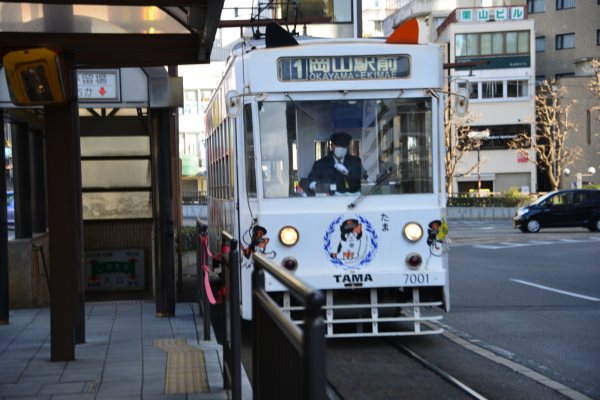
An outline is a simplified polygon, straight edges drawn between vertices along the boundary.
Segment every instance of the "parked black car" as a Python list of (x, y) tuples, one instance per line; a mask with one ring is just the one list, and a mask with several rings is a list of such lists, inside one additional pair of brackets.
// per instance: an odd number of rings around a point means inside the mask
[(513, 219), (513, 226), (524, 232), (537, 233), (541, 228), (558, 227), (583, 227), (587, 228), (591, 231), (600, 231), (600, 190), (594, 190), (579, 189), (575, 190), (563, 190), (550, 192), (540, 197), (530, 204), (517, 210)]

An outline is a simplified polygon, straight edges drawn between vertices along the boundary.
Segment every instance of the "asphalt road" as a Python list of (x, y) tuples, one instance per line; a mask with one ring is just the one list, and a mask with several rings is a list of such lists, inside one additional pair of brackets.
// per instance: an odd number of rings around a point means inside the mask
[(600, 256), (600, 234), (583, 229), (548, 229), (536, 234), (524, 234), (511, 228), (508, 222), (458, 223), (454, 224), (454, 240), (450, 250), (451, 312), (443, 319), (449, 328), (478, 342), (481, 346), (538, 372), (592, 398), (600, 399), (600, 383), (598, 370), (600, 366)]

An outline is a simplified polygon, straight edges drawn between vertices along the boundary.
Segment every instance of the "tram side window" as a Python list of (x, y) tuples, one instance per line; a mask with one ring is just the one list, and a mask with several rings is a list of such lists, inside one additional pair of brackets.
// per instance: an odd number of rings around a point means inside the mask
[[(294, 120), (289, 109), (290, 105), (285, 102), (275, 102), (271, 103), (259, 103), (260, 114), (261, 146), (261, 171), (263, 186), (263, 193), (266, 198), (273, 198), (288, 197), (290, 194), (290, 188), (294, 186), (291, 177), (293, 170), (293, 144), (295, 140), (295, 132), (292, 121)], [(262, 116), (269, 116), (265, 118)]]
[(247, 103), (244, 107), (244, 132), (245, 154), (246, 176), (246, 189), (248, 197), (256, 197), (257, 193), (256, 186), (256, 178), (255, 157), (254, 144), (252, 120), (251, 105)]

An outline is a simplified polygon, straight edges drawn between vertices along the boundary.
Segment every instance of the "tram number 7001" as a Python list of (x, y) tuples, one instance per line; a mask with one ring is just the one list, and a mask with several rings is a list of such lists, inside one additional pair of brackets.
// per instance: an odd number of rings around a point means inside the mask
[(417, 285), (415, 284), (425, 285), (429, 284), (430, 280), (429, 278), (429, 274), (419, 273), (414, 273), (410, 274), (404, 274), (404, 284), (407, 285)]

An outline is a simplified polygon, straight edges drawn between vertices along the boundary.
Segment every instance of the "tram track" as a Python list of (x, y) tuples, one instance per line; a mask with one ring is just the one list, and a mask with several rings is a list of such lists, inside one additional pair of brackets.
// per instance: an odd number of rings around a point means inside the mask
[[(334, 366), (328, 367), (328, 376), (326, 390), (328, 398), (332, 400), (347, 400), (367, 398), (374, 399), (385, 399), (402, 397), (423, 398), (434, 398), (442, 393), (446, 399), (472, 399), (483, 400), (488, 398), (448, 372), (431, 360), (418, 353), (396, 338), (383, 339), (358, 342), (353, 342), (338, 348), (337, 343), (329, 353), (333, 353), (333, 357), (328, 356), (328, 364), (330, 360)], [(342, 379), (339, 368), (346, 368), (348, 375), (348, 379)]]
[(388, 342), (399, 351), (407, 355), (418, 362), (425, 367), (432, 371), (436, 374), (474, 399), (481, 400), (487, 400), (487, 398), (449, 373), (434, 364), (406, 346), (397, 342), (389, 338)]

